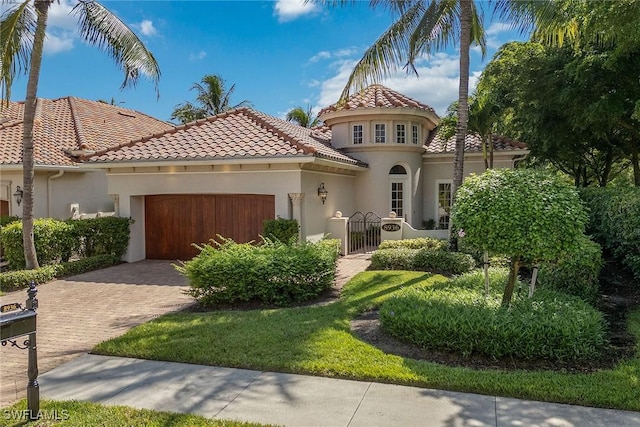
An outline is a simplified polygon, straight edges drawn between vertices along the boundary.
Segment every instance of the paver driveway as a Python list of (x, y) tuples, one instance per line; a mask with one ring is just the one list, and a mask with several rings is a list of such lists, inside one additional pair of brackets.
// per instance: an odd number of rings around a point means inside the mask
[[(39, 370), (41, 374), (88, 352), (97, 344), (107, 339), (118, 336), (137, 325), (169, 312), (179, 310), (193, 303), (193, 299), (181, 292), (188, 287), (185, 278), (178, 274), (168, 261), (146, 260), (134, 263), (124, 264), (75, 276), (41, 285), (38, 289), (38, 330), (37, 337)], [(26, 396), (27, 373), (27, 351), (6, 346), (0, 348), (0, 407), (4, 407)], [(339, 289), (357, 273), (366, 269), (370, 263), (370, 254), (356, 254), (339, 258), (336, 284)], [(26, 289), (0, 297), (0, 304), (15, 302), (24, 303), (27, 297)]]
[[(186, 280), (178, 274), (168, 261), (145, 260), (140, 262), (124, 264), (47, 283), (38, 287), (38, 328), (37, 339), (39, 372), (43, 373), (90, 351), (92, 347), (102, 341), (122, 334), (133, 327), (165, 313), (182, 309), (192, 303), (193, 299), (182, 292), (186, 287)], [(9, 345), (0, 348), (0, 408), (26, 396), (27, 369), (27, 350), (21, 350)], [(24, 303), (27, 297), (26, 290), (10, 293), (0, 297), (0, 303), (20, 302)]]

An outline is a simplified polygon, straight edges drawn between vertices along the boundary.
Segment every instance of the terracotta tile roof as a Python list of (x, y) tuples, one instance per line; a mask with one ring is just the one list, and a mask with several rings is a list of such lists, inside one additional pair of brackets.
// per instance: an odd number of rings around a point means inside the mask
[[(136, 111), (95, 101), (72, 97), (66, 97), (53, 100), (38, 98), (34, 128), (34, 155), (36, 165), (61, 166), (73, 166), (78, 161), (67, 153), (73, 150), (97, 150), (139, 137), (173, 128), (170, 124)], [(22, 164), (22, 142), (24, 102), (10, 102), (8, 107), (4, 106), (0, 112), (0, 164)]]
[(357, 93), (352, 95), (345, 101), (337, 103), (323, 109), (319, 113), (319, 117), (330, 112), (342, 110), (351, 110), (369, 108), (414, 108), (424, 110), (436, 114), (434, 109), (428, 105), (422, 103), (379, 84), (368, 86), (368, 87)]
[(328, 128), (319, 127), (310, 129), (246, 108), (240, 108), (179, 126), (164, 132), (98, 150), (86, 158), (91, 162), (116, 162), (199, 159), (203, 160), (214, 159), (274, 157), (311, 156), (331, 159), (350, 164), (363, 164), (357, 160), (346, 155), (330, 146), (331, 134)]
[[(442, 154), (455, 152), (455, 136), (453, 136), (446, 141), (438, 135), (438, 131), (431, 133), (425, 145), (426, 154)], [(528, 150), (527, 144), (502, 136), (494, 135), (492, 136), (494, 152), (498, 152), (522, 150)], [(482, 152), (481, 137), (477, 134), (467, 134), (465, 141), (465, 152)]]

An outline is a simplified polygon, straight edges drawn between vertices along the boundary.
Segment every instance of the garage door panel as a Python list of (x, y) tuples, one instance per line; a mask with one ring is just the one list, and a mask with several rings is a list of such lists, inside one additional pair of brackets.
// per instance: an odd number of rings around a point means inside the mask
[(198, 249), (192, 247), (192, 243), (206, 243), (217, 235), (232, 239), (237, 242), (258, 241), (264, 219), (273, 219), (275, 215), (275, 199), (273, 195), (154, 195), (145, 197), (145, 231), (146, 257), (152, 259), (189, 259), (198, 254)]

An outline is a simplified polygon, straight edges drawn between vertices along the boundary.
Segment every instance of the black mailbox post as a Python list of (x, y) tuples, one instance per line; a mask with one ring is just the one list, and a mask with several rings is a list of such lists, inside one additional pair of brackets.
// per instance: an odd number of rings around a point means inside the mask
[[(9, 343), (13, 346), (23, 349), (28, 349), (28, 370), (27, 401), (30, 419), (35, 420), (39, 418), (39, 385), (37, 380), (38, 372), (37, 357), (36, 334), (36, 310), (38, 306), (38, 301), (36, 297), (37, 291), (34, 281), (32, 281), (27, 292), (28, 296), (25, 309), (18, 303), (7, 304), (0, 306), (0, 341), (3, 347)], [(29, 336), (21, 345), (15, 339), (22, 336)]]

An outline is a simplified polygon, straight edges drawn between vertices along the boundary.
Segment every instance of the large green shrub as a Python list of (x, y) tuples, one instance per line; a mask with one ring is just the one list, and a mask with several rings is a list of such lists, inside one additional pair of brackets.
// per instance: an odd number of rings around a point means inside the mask
[(640, 280), (640, 188), (628, 186), (611, 186), (613, 187), (584, 189), (580, 192), (590, 210), (590, 216), (587, 230), (604, 249), (618, 259), (631, 270), (636, 278)]
[(17, 216), (8, 216), (4, 215), (6, 216), (0, 216), (0, 227), (4, 227), (14, 222), (21, 221), (21, 218)]
[(538, 274), (538, 286), (558, 290), (577, 296), (594, 305), (598, 301), (600, 285), (599, 276), (603, 264), (601, 247), (586, 236), (582, 236), (579, 247), (575, 251), (567, 254), (554, 263), (541, 265)]
[[(75, 245), (75, 240), (71, 226), (62, 221), (51, 219), (36, 219), (34, 222), (34, 236), (35, 246), (39, 264), (46, 265), (64, 261), (68, 261)], [(2, 229), (1, 236), (5, 259), (9, 262), (9, 268), (12, 270), (19, 270), (25, 267), (25, 263), (22, 236), (22, 222), (13, 222)]]
[(446, 250), (448, 247), (448, 242), (444, 239), (428, 238), (420, 238), (397, 240), (386, 240), (380, 243), (378, 249), (408, 248), (409, 249), (419, 249), (426, 248), (436, 250)]
[(339, 241), (334, 239), (311, 243), (306, 242), (297, 244), (287, 245), (279, 241), (266, 241), (261, 245), (239, 244), (224, 238), (222, 243), (215, 243), (200, 247), (202, 253), (180, 266), (176, 266), (177, 270), (188, 278), (190, 287), (188, 293), (205, 306), (254, 300), (270, 304), (285, 305), (314, 298), (322, 291), (331, 287), (335, 278)]
[(75, 250), (80, 257), (89, 257), (102, 254), (120, 257), (125, 253), (128, 246), (130, 233), (130, 226), (133, 222), (132, 218), (110, 217), (99, 217), (95, 218), (78, 220), (66, 220), (67, 223), (73, 227), (73, 232), (76, 243)]
[(472, 175), (467, 178), (456, 194), (456, 202), (452, 211), (452, 221), (470, 246), (494, 255), (501, 255), (511, 258), (511, 275), (503, 294), (503, 304), (508, 305), (511, 300), (519, 268), (523, 264), (556, 260), (566, 254), (575, 251), (584, 232), (587, 215), (575, 188), (570, 186), (554, 175), (541, 171), (525, 169), (512, 170), (508, 169), (494, 170), (490, 169), (479, 175)]
[(379, 249), (372, 254), (370, 268), (373, 270), (403, 270), (426, 271), (448, 274), (458, 274), (470, 271), (477, 266), (471, 255), (439, 249), (431, 249), (427, 247), (420, 249), (400, 248), (383, 249)]
[(578, 298), (550, 290), (539, 290), (532, 299), (527, 297), (526, 287), (516, 294), (510, 307), (503, 306), (500, 301), (500, 290), (508, 279), (508, 270), (492, 271), (490, 275), (492, 293), (486, 298), (483, 292), (483, 276), (481, 272), (470, 273), (437, 285), (415, 286), (399, 291), (397, 295), (385, 301), (379, 310), (383, 328), (396, 337), (422, 347), (461, 352), (465, 355), (478, 353), (497, 358), (514, 357), (529, 359), (540, 358), (561, 361), (587, 360), (599, 357), (606, 347), (605, 324), (602, 314), (585, 302)]
[(285, 243), (295, 243), (298, 239), (300, 227), (297, 220), (293, 219), (288, 219), (278, 218), (276, 219), (263, 221), (263, 236), (268, 239), (275, 240)]

